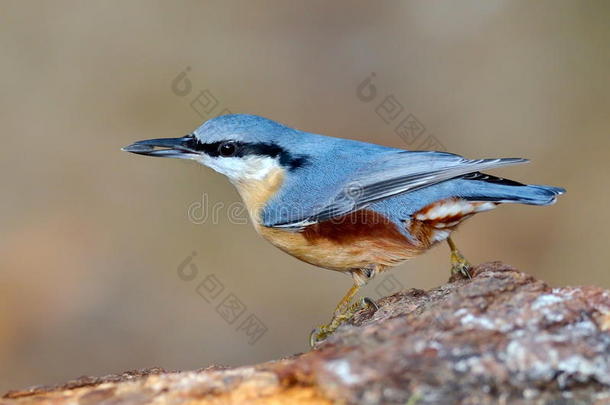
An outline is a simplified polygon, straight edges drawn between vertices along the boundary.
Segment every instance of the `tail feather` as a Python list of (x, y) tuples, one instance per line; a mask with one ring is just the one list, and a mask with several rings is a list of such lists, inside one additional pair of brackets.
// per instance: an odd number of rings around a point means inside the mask
[(555, 203), (558, 196), (566, 192), (564, 188), (542, 185), (490, 185), (485, 186), (485, 193), (475, 193), (463, 197), (470, 201), (488, 201), (500, 203), (518, 203), (530, 205), (551, 205)]

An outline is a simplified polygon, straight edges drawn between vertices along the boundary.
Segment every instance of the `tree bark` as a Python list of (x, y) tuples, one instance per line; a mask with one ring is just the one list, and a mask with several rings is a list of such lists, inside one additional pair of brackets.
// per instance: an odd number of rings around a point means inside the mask
[(1, 405), (29, 403), (46, 404), (166, 404), (332, 404), (434, 404), (455, 403), (466, 404), (497, 403), (573, 404), (610, 403), (610, 292), (596, 287), (576, 287), (554, 288), (509, 266), (494, 261), (473, 268), (471, 280), (455, 279), (440, 287), (427, 291), (411, 289), (378, 300), (378, 311), (368, 308), (357, 313), (349, 325), (345, 325), (310, 352), (257, 365), (232, 368), (211, 367), (197, 371), (169, 372), (162, 369), (143, 370), (98, 378), (84, 377), (56, 387), (37, 387), (7, 393), (0, 401)]

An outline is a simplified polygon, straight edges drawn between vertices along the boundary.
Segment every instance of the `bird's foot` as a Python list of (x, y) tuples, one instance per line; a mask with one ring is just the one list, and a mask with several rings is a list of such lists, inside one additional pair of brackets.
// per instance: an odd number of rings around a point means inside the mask
[(451, 237), (447, 237), (447, 242), (450, 248), (451, 254), (451, 262), (452, 266), (451, 271), (451, 276), (450, 281), (454, 276), (457, 277), (471, 279), (471, 276), (469, 270), (472, 266), (471, 265), (460, 252), (457, 248)]
[(457, 250), (453, 250), (451, 253), (451, 262), (452, 266), (451, 271), (452, 276), (454, 275), (469, 279), (472, 279), (471, 275), (469, 271), (472, 266), (461, 253)]
[(322, 325), (312, 331), (310, 335), (310, 346), (313, 347), (318, 343), (326, 339), (342, 325), (349, 320), (360, 310), (368, 307), (373, 308), (375, 312), (378, 308), (377, 304), (372, 299), (365, 297), (360, 300), (346, 307), (340, 312), (335, 312), (335, 313), (330, 323)]

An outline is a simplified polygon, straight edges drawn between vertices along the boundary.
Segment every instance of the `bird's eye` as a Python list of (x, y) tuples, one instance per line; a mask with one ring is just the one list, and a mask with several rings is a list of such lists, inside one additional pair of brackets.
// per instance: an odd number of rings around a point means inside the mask
[(218, 150), (220, 156), (225, 157), (233, 157), (236, 151), (236, 146), (234, 142), (229, 141), (221, 143)]

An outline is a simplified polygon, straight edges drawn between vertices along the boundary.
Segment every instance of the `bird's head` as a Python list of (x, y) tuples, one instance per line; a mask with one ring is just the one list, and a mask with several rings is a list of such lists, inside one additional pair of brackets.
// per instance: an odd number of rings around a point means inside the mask
[(123, 148), (124, 151), (147, 156), (176, 158), (194, 160), (226, 176), (234, 183), (247, 182), (253, 180), (262, 180), (272, 172), (281, 169), (290, 171), (305, 165), (308, 159), (306, 155), (295, 153), (291, 145), (298, 143), (298, 139), (303, 133), (263, 117), (241, 114), (233, 114), (218, 117), (207, 121), (192, 133), (180, 138), (167, 138), (143, 140)]

